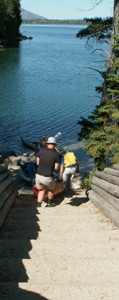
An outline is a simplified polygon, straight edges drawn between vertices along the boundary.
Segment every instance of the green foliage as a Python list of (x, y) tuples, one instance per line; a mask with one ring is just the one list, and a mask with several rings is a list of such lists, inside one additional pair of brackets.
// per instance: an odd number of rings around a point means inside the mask
[(99, 93), (103, 92), (102, 91), (102, 86), (97, 86), (96, 88), (95, 86), (95, 91)]
[(93, 176), (94, 178), (94, 172), (89, 172), (88, 177), (87, 175), (87, 179), (86, 177), (81, 185), (82, 188), (85, 189), (89, 189), (91, 185), (91, 180)]
[[(107, 76), (105, 76), (105, 73), (101, 75), (106, 78), (107, 86), (107, 91), (109, 94), (110, 100), (103, 104), (98, 105), (94, 110), (88, 117), (87, 119), (81, 117), (79, 121), (78, 120), (78, 125), (80, 125), (80, 129), (79, 136), (78, 140), (84, 140), (84, 145), (83, 149), (94, 158), (95, 162), (95, 168), (99, 170), (103, 170), (106, 165), (106, 157), (112, 163), (119, 163), (119, 35), (115, 35), (114, 45), (110, 45), (116, 55), (113, 63), (114, 73)], [(100, 94), (102, 87), (96, 87), (95, 90)]]
[(80, 36), (80, 38), (85, 37), (94, 37), (94, 36), (99, 39), (110, 38), (111, 36), (110, 32), (112, 29), (112, 20), (113, 20), (112, 18), (108, 18), (104, 20), (103, 20), (100, 18), (92, 18), (90, 19), (83, 19), (86, 21), (90, 22), (89, 26), (85, 29), (80, 30), (77, 34), (76, 36), (79, 38)]
[(1, 0), (0, 7), (0, 38), (3, 39), (12, 39), (18, 37), (19, 33), (19, 28), (21, 24), (20, 5), (20, 1), (18, 0)]
[(90, 126), (91, 127), (87, 127), (88, 122), (84, 119), (80, 121), (79, 119), (78, 123), (81, 127), (81, 130), (79, 134), (79, 140), (84, 140), (85, 144), (83, 148), (88, 154), (95, 159), (95, 168), (101, 171), (105, 168), (106, 164), (106, 156), (110, 157), (110, 162), (117, 163), (117, 157), (119, 161), (119, 100), (118, 98), (114, 98), (102, 105), (96, 106), (96, 109), (89, 115), (88, 119), (92, 120)]

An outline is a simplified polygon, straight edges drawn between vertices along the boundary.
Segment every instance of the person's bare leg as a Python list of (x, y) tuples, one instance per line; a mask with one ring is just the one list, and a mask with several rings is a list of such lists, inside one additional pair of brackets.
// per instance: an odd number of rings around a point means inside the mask
[(41, 190), (40, 190), (38, 194), (37, 200), (38, 201), (36, 202), (41, 204), (42, 200), (43, 201), (45, 193), (45, 189)]
[(51, 207), (55, 206), (55, 203), (52, 202), (53, 196), (54, 195), (53, 191), (48, 191), (48, 202), (46, 206), (47, 207)]
[(48, 199), (51, 200), (53, 199), (53, 192), (52, 191), (48, 191)]

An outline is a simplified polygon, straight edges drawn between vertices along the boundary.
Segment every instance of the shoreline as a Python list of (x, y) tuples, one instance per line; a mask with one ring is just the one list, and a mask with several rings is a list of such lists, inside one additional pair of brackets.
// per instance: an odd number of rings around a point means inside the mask
[(0, 39), (0, 50), (3, 50), (4, 48), (18, 46), (19, 42), (27, 40), (31, 40), (34, 38), (30, 36), (28, 37), (24, 35), (25, 36), (20, 36), (19, 38), (7, 39)]

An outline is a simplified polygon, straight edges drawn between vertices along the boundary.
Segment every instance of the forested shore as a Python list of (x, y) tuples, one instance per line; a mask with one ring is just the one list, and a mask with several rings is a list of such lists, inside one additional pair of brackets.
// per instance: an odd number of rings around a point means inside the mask
[(64, 20), (66, 19), (62, 20), (53, 19), (49, 20), (51, 19), (40, 19), (32, 20), (28, 20), (24, 19), (26, 20), (22, 20), (22, 23), (27, 24), (65, 24), (69, 25), (67, 24), (72, 25), (87, 25), (91, 22), (88, 22), (84, 20), (72, 20), (74, 19), (70, 20)]

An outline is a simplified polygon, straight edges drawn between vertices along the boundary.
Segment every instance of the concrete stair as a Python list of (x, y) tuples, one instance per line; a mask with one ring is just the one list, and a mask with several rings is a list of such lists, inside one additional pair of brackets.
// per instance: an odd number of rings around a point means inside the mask
[(20, 207), (14, 206), (11, 210), (3, 224), (0, 233), (0, 300), (23, 300), (27, 299), (58, 300), (88, 300), (96, 300), (101, 299), (118, 300), (119, 294), (119, 228), (109, 220), (92, 202), (87, 200), (84, 192), (70, 197), (65, 197), (63, 202), (53, 208), (46, 208), (44, 202), (41, 208), (31, 207)]

